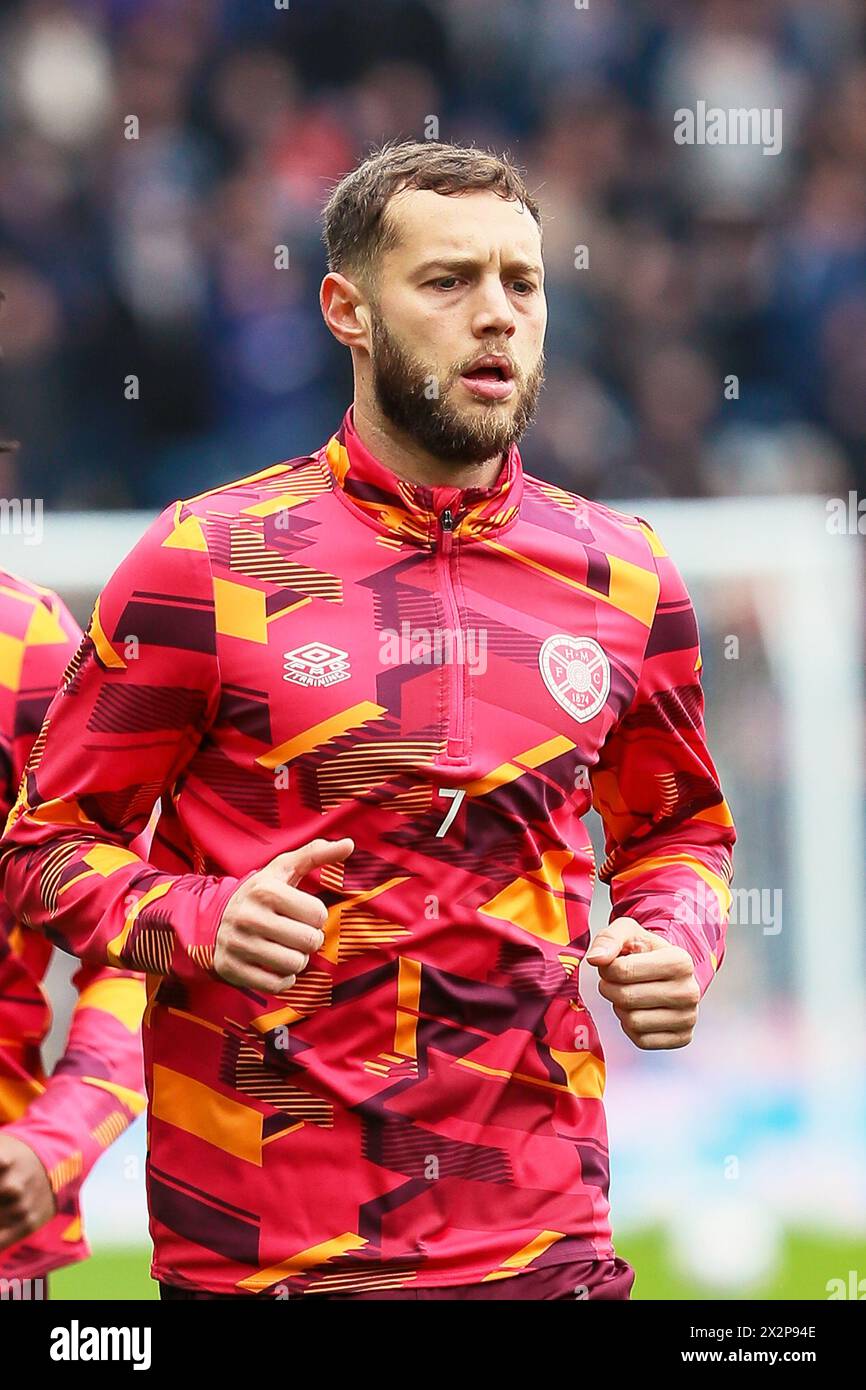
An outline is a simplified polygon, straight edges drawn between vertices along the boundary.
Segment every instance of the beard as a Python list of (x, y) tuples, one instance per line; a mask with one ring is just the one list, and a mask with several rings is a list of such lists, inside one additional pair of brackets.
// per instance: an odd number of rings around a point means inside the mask
[[(513, 364), (516, 399), (505, 403), (480, 401), (461, 410), (451, 399), (452, 390), (469, 361), (453, 371), (443, 384), (426, 364), (405, 349), (393, 336), (382, 317), (374, 310), (371, 316), (373, 388), (382, 415), (432, 456), (444, 461), (463, 464), (485, 461), (505, 452), (522, 437), (534, 417), (544, 377), (544, 353), (528, 376)], [(508, 350), (485, 344), (481, 351), (511, 356)]]

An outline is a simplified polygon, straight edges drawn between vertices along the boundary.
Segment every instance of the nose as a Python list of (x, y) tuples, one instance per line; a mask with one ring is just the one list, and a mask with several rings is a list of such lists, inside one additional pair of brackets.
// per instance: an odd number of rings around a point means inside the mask
[(516, 328), (516, 321), (511, 303), (498, 275), (484, 276), (479, 288), (477, 304), (474, 309), (473, 322), (473, 331), (477, 337), (502, 336), (510, 339)]

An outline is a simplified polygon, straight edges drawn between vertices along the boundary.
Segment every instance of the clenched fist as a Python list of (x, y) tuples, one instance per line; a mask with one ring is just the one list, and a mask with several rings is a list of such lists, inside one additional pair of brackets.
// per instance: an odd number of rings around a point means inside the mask
[(228, 902), (222, 916), (215, 943), (214, 970), (226, 983), (272, 995), (290, 988), (309, 961), (310, 955), (321, 947), (325, 938), (321, 929), (327, 919), (327, 908), (316, 896), (298, 889), (296, 884), (317, 867), (344, 861), (354, 850), (354, 843), (349, 837), (334, 841), (318, 838), (297, 850), (279, 854), (265, 867), (245, 880)]
[(40, 1160), (30, 1146), (16, 1136), (5, 1134), (0, 1128), (0, 1251), (38, 1230), (55, 1215), (56, 1208), (55, 1197), (46, 1172)]
[(700, 991), (691, 957), (683, 948), (675, 946), (628, 916), (615, 920), (597, 934), (586, 954), (585, 961), (599, 968), (599, 993), (611, 1002), (624, 1032), (637, 1047), (643, 1050), (680, 1048), (691, 1041), (696, 1021)]

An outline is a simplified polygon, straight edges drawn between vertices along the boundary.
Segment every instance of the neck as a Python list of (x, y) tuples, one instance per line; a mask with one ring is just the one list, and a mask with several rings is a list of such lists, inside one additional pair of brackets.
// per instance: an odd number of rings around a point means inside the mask
[(409, 436), (392, 425), (375, 407), (356, 399), (353, 405), (352, 418), (356, 432), (365, 448), (384, 465), (405, 481), (432, 487), (447, 486), (464, 489), (472, 487), (489, 488), (496, 482), (502, 467), (502, 453), (482, 461), (466, 463), (452, 463), (429, 453)]

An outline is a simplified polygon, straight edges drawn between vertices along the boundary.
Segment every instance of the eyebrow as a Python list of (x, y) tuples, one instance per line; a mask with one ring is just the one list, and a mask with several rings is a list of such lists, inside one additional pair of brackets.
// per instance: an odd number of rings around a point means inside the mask
[[(429, 260), (416, 269), (415, 274), (420, 277), (428, 274), (437, 268), (453, 272), (458, 271), (473, 272), (478, 269), (479, 262), (472, 257), (460, 256), (453, 257), (443, 256)], [(531, 274), (541, 278), (543, 273), (541, 264), (520, 259), (506, 262), (504, 270), (509, 273), (520, 272), (526, 274)]]

